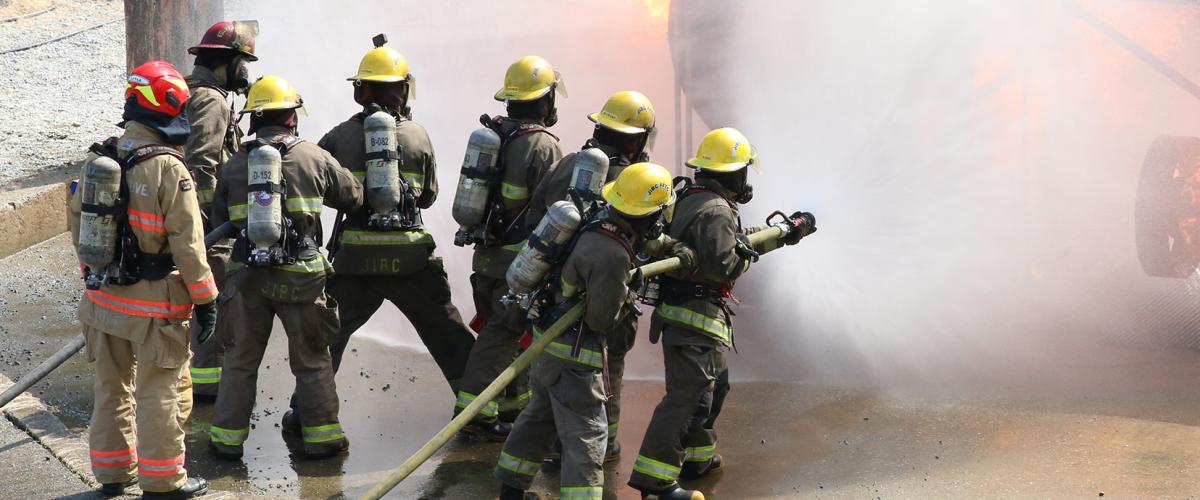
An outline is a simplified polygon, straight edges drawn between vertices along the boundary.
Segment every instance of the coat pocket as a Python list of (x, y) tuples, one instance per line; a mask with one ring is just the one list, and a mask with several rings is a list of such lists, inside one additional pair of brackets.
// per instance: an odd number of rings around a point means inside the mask
[(156, 320), (157, 328), (146, 341), (154, 342), (155, 364), (158, 368), (169, 369), (177, 369), (188, 363), (190, 357), (188, 332), (188, 327), (186, 322), (167, 320)]

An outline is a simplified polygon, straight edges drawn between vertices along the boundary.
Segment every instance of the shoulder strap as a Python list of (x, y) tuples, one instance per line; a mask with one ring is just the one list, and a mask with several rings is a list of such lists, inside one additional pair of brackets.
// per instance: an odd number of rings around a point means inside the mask
[(126, 169), (131, 168), (141, 162), (156, 157), (166, 155), (172, 156), (181, 161), (184, 161), (183, 155), (176, 150), (167, 146), (155, 145), (147, 145), (134, 149), (125, 159), (122, 166)]
[(224, 97), (228, 97), (229, 91), (211, 82), (188, 79), (185, 81), (189, 88), (208, 88), (216, 91)]
[(632, 248), (631, 239), (627, 232), (623, 230), (612, 222), (606, 220), (602, 220), (598, 223), (584, 229), (589, 230), (610, 238), (619, 243), (626, 252), (631, 260), (635, 260), (635, 253)]
[(505, 142), (508, 142), (519, 137), (536, 133), (545, 133), (551, 136), (557, 141), (559, 137), (552, 133), (544, 126), (540, 124), (523, 124), (511, 133)]

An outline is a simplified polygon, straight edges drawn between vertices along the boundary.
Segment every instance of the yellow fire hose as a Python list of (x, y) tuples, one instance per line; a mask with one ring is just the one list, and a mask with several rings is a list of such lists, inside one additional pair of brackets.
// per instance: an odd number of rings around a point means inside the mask
[[(539, 337), (464, 409), (409, 458), (363, 496), (364, 500), (376, 500), (386, 494), (406, 478), (443, 446), (457, 433), (489, 402), (496, 398), (505, 387), (514, 380), (517, 374), (528, 368), (536, 357), (554, 340), (583, 315), (584, 306), (580, 303), (568, 310)], [(747, 236), (752, 246), (759, 248), (769, 242), (774, 242), (788, 233), (791, 227), (785, 223), (777, 223)], [(638, 268), (646, 278), (679, 269), (681, 260), (675, 257), (649, 263)], [(760, 253), (765, 253), (775, 248), (767, 247)], [(635, 274), (636, 270), (630, 273), (630, 279)]]

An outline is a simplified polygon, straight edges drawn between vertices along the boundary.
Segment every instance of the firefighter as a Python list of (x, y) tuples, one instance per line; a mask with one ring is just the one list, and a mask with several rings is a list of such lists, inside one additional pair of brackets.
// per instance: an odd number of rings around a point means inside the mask
[(296, 380), (304, 454), (310, 458), (330, 457), (347, 450), (349, 445), (338, 419), (339, 406), (328, 342), (338, 331), (337, 303), (326, 296), (326, 281), (333, 269), (320, 249), (322, 204), (343, 211), (355, 210), (363, 201), (363, 186), (326, 151), (295, 136), (302, 100), (293, 87), (278, 76), (264, 76), (251, 85), (242, 114), (250, 114), (250, 131), (257, 140), (244, 143), (227, 165), (221, 169), (212, 207), (212, 223), (217, 226), (232, 220), (240, 230), (229, 261), (226, 288), (221, 296), (222, 324), (232, 342), (225, 354), (225, 366), (218, 393), (215, 416), (210, 431), (210, 447), (219, 458), (240, 458), (248, 432), (257, 389), (257, 375), (276, 316), (282, 324), (288, 339), (290, 365)]
[(605, 185), (601, 193), (608, 206), (585, 222), (562, 266), (550, 279), (558, 281), (551, 319), (582, 300), (585, 307), (583, 317), (561, 337), (551, 342), (533, 365), (530, 380), (532, 394), (529, 405), (518, 417), (499, 457), (495, 475), (502, 483), (501, 500), (523, 498), (543, 460), (551, 450), (557, 437), (561, 444), (561, 497), (566, 498), (601, 498), (608, 426), (604, 404), (606, 396), (604, 361), (608, 334), (622, 318), (633, 314), (631, 292), (626, 283), (628, 272), (635, 268), (635, 252), (645, 241), (657, 237), (664, 209), (675, 200), (671, 176), (663, 167), (649, 163), (636, 163), (624, 169), (616, 180)]
[[(339, 368), (351, 335), (366, 323), (386, 299), (391, 302), (409, 319), (441, 370), (452, 392), (458, 388), (474, 339), (451, 300), (451, 293), (442, 259), (434, 255), (435, 241), (423, 225), (421, 210), (431, 207), (437, 196), (436, 158), (426, 129), (411, 119), (410, 101), (414, 94), (415, 80), (403, 55), (386, 45), (386, 36), (375, 36), (375, 47), (362, 56), (357, 73), (348, 79), (352, 84), (354, 100), (364, 109), (323, 135), (318, 144), (367, 185), (368, 202), (375, 195), (387, 203), (369, 203), (340, 211), (330, 250), (337, 276), (330, 284), (329, 293), (339, 304), (342, 325), (330, 342), (334, 371)], [(369, 177), (369, 162), (376, 162), (372, 170), (392, 165), (383, 179)], [(282, 419), (285, 432), (296, 429), (295, 413), (290, 410)], [(368, 153), (366, 134), (373, 134), (372, 143), (380, 146), (378, 151)], [(304, 394), (297, 394), (303, 404)], [(301, 415), (305, 407), (298, 404)]]
[[(242, 136), (235, 113), (232, 94), (243, 94), (249, 85), (248, 62), (255, 61), (254, 44), (258, 29), (258, 21), (220, 21), (208, 29), (199, 43), (187, 50), (195, 56), (193, 73), (185, 79), (192, 95), (186, 106), (191, 131), (185, 146), (185, 161), (196, 183), (196, 191), (202, 211), (207, 213), (212, 200), (218, 170), (235, 152)], [(192, 353), (190, 372), (193, 382), (193, 394), (199, 398), (215, 399), (221, 372), (223, 348), (221, 339), (203, 344), (196, 341), (199, 330), (194, 323), (191, 329)], [(223, 287), (225, 266), (231, 250), (227, 242), (208, 249), (208, 261), (219, 287)], [(214, 230), (205, 218), (205, 233)]]
[[(636, 91), (620, 91), (611, 96), (599, 112), (587, 116), (595, 124), (593, 135), (581, 149), (598, 148), (609, 158), (607, 181), (612, 181), (631, 163), (649, 161), (649, 151), (653, 143), (655, 116), (653, 105), (645, 95)], [(637, 317), (629, 315), (609, 332), (608, 346), (609, 354), (608, 366), (611, 385), (611, 396), (607, 403), (610, 443), (606, 460), (614, 460), (619, 457), (620, 447), (617, 438), (620, 420), (620, 400), (622, 391), (625, 356), (634, 344), (637, 332)], [(540, 222), (550, 205), (566, 197), (578, 154), (573, 152), (564, 157), (537, 187), (532, 194), (526, 219), (527, 226), (532, 229)]]
[[(526, 56), (509, 66), (504, 78), (504, 85), (493, 98), (506, 104), (508, 117), (489, 117), (484, 123), (502, 138), (498, 166), (502, 172), (489, 207), (496, 213), (486, 215), (488, 238), (475, 244), (471, 281), (477, 313), (472, 326), (482, 324), (457, 395), (455, 414), (466, 407), (514, 358), (520, 337), (528, 329), (524, 313), (517, 307), (506, 307), (499, 301), (508, 291), (505, 273), (531, 231), (523, 223), (531, 192), (562, 156), (557, 137), (547, 130), (557, 122), (555, 95), (564, 93), (560, 75), (542, 57)], [(512, 396), (487, 405), (463, 432), (502, 442), (511, 428), (510, 423), (529, 400), (524, 379), (510, 385)]]
[[(168, 62), (152, 61), (136, 67), (126, 82), (122, 137), (95, 146), (84, 167), (80, 184), (70, 200), (70, 229), (83, 266), (87, 289), (77, 312), (86, 340), (86, 356), (94, 366), (95, 405), (88, 434), (92, 470), (105, 495), (119, 495), (139, 479), (146, 498), (187, 498), (204, 493), (209, 488), (204, 478), (189, 477), (185, 468), (185, 433), (182, 427), (191, 411), (190, 378), (186, 369), (189, 356), (188, 321), (194, 311), (201, 335), (198, 341), (205, 342), (215, 329), (217, 288), (205, 258), (201, 217), (194, 184), (179, 153), (189, 134), (184, 108), (190, 94), (181, 74)], [(107, 161), (110, 183), (103, 182), (102, 156)], [(97, 263), (97, 253), (106, 254), (108, 263)]]
[[(646, 494), (665, 499), (704, 498), (699, 492), (683, 489), (677, 482), (679, 478), (692, 479), (720, 471), (724, 463), (716, 448), (714, 425), (730, 386), (724, 351), (733, 345), (731, 314), (726, 303), (735, 280), (744, 273), (757, 256), (744, 236), (761, 228), (743, 229), (737, 209), (752, 199), (752, 187), (747, 181), (747, 166), (758, 168), (755, 149), (740, 131), (725, 127), (709, 132), (700, 142), (696, 156), (685, 163), (694, 171), (695, 182), (685, 184), (666, 234), (696, 250), (694, 266), (665, 276), (661, 283), (661, 300), (651, 321), (651, 342), (663, 342), (666, 394), (654, 411), (628, 484)], [(790, 245), (816, 230), (812, 214), (796, 212), (791, 218), (807, 220), (782, 241)]]

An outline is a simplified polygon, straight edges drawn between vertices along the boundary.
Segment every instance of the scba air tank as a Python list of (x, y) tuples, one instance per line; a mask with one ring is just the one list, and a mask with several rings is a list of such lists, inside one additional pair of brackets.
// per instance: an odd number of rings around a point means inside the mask
[(118, 162), (108, 156), (98, 156), (85, 166), (80, 186), (82, 206), (80, 217), (79, 242), (79, 256), (81, 263), (97, 271), (112, 263), (115, 258), (118, 234), (117, 211), (120, 204), (121, 167)]
[(578, 194), (591, 197), (591, 199), (598, 199), (601, 195), (601, 190), (606, 182), (609, 168), (609, 158), (600, 148), (588, 148), (577, 153), (570, 183), (570, 187)]
[(498, 157), (501, 145), (501, 138), (494, 130), (484, 127), (473, 132), (469, 139), (452, 208), (452, 216), (464, 231), (469, 231), (483, 223), (491, 201), (491, 183), (497, 172)]
[(506, 281), (511, 291), (516, 294), (526, 294), (538, 287), (542, 283), (553, 264), (552, 260), (560, 249), (569, 242), (579, 228), (583, 217), (572, 202), (563, 200), (553, 204), (526, 242), (506, 273)]
[(402, 196), (400, 185), (399, 162), (397, 157), (395, 140), (397, 123), (392, 115), (383, 111), (378, 111), (368, 116), (363, 120), (365, 144), (367, 156), (365, 185), (367, 202), (374, 212), (380, 214), (387, 214), (395, 211), (400, 203)]
[(266, 249), (279, 244), (283, 236), (282, 204), (281, 195), (276, 189), (282, 183), (281, 172), (282, 157), (279, 150), (269, 145), (264, 145), (252, 149), (248, 155), (247, 230), (247, 238), (259, 249)]

